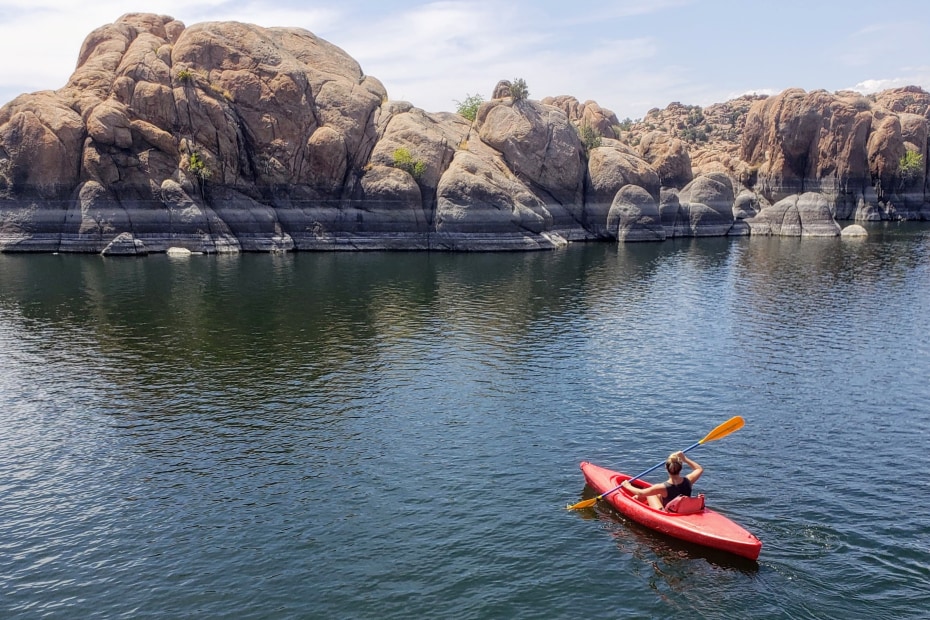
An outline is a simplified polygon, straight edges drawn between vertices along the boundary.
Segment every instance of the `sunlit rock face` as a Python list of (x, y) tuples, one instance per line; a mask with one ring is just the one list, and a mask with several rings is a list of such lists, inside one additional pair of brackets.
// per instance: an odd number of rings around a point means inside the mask
[(674, 103), (637, 121), (620, 121), (609, 109), (565, 95), (529, 100), (504, 80), (471, 120), (449, 112), (428, 113), (408, 102), (390, 100), (384, 86), (341, 49), (305, 30), (216, 21), (189, 26), (162, 14), (128, 14), (88, 35), (78, 55), (77, 67), (65, 87), (20, 96), (0, 108), (0, 251), (91, 252), (131, 256), (180, 248), (196, 252), (413, 249), (422, 250), (512, 250), (556, 248), (577, 240), (660, 241), (668, 237), (761, 234), (813, 236), (840, 234), (837, 220), (930, 219), (926, 197), (930, 95), (917, 88), (896, 89), (866, 98), (855, 93), (787, 91), (773, 98), (746, 97), (705, 108)]

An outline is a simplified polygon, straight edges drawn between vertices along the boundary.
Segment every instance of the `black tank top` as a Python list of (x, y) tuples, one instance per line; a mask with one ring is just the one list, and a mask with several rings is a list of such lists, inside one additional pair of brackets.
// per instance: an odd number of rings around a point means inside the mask
[(666, 489), (667, 495), (662, 501), (663, 506), (675, 498), (681, 495), (690, 496), (692, 489), (692, 485), (690, 481), (687, 477), (683, 477), (681, 482), (677, 484), (672, 484), (668, 482), (664, 483)]

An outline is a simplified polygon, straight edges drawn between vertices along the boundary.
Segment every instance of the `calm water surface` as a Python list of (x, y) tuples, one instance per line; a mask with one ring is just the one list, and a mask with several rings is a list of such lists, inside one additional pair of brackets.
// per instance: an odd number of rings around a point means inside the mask
[[(413, 253), (264, 255), (121, 259), (86, 256), (0, 256), (0, 618), (569, 618), (573, 617), (818, 618), (930, 618), (930, 519), (925, 508), (930, 425), (930, 226), (876, 226), (868, 239), (708, 239), (625, 246), (589, 245), (551, 253), (442, 255)], [(583, 459), (634, 473), (693, 443), (734, 414), (746, 418), (745, 429), (690, 453), (708, 470), (698, 486), (710, 505), (753, 531), (765, 544), (758, 563), (746, 562), (656, 536), (603, 507), (574, 513), (564, 509), (587, 493), (577, 464)]]

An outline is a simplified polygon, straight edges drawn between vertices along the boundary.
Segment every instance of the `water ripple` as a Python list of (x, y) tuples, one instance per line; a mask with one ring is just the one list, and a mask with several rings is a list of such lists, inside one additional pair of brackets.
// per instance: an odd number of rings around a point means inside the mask
[[(554, 618), (596, 608), (630, 617), (907, 617), (930, 604), (928, 531), (919, 513), (890, 509), (888, 499), (913, 493), (906, 466), (930, 450), (927, 415), (930, 336), (920, 328), (929, 312), (930, 237), (919, 226), (914, 234), (883, 227), (865, 242), (761, 239), (684, 240), (630, 247), (595, 246), (542, 254), (436, 256), (399, 254), (207, 257), (181, 262), (158, 257), (126, 262), (90, 257), (0, 256), (0, 425), (0, 614), (4, 617), (486, 617)], [(759, 564), (747, 564), (658, 536), (603, 509), (573, 514), (562, 507), (582, 490), (580, 459), (639, 472), (737, 413), (748, 421), (739, 433), (694, 451), (707, 471), (700, 484), (712, 504), (760, 536), (765, 544)]]

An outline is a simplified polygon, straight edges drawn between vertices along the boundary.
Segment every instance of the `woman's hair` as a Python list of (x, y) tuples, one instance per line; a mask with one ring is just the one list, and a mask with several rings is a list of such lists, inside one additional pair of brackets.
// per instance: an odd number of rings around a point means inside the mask
[(671, 454), (667, 459), (665, 463), (665, 467), (670, 474), (677, 474), (681, 472), (682, 466), (681, 460), (674, 454)]

